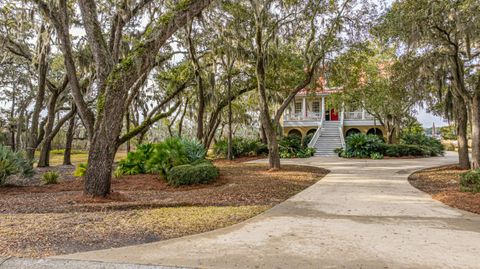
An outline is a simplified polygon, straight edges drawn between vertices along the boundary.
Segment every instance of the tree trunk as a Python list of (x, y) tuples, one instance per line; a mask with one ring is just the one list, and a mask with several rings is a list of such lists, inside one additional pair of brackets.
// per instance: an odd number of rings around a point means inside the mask
[(40, 114), (43, 106), (44, 96), (45, 96), (46, 78), (48, 68), (48, 64), (46, 58), (49, 51), (49, 43), (50, 41), (48, 37), (45, 37), (44, 32), (48, 31), (43, 24), (40, 30), (39, 50), (38, 65), (38, 88), (36, 97), (35, 104), (32, 116), (32, 123), (30, 128), (30, 132), (28, 137), (27, 156), (28, 160), (33, 160), (34, 158), (35, 151), (38, 145), (38, 129)]
[(272, 132), (271, 134), (267, 136), (269, 153), (268, 155), (269, 159), (269, 165), (270, 169), (277, 170), (275, 169), (280, 169), (280, 159), (278, 143), (277, 138), (275, 132)]
[(37, 167), (49, 167), (49, 152), (51, 148), (51, 142), (54, 136), (51, 136), (54, 124), (55, 119), (56, 105), (59, 95), (57, 91), (55, 91), (51, 94), (48, 105), (47, 122), (44, 128), (44, 137), (42, 145), (40, 152), (40, 157), (38, 162)]
[(99, 197), (105, 197), (110, 194), (111, 188), (112, 164), (113, 165), (115, 154), (117, 149), (116, 140), (112, 140), (106, 135), (101, 135), (96, 134), (90, 146), (88, 157), (88, 166), (85, 177), (84, 194), (88, 196)]
[(467, 130), (468, 120), (468, 116), (467, 112), (465, 102), (462, 97), (458, 96), (459, 97), (455, 97), (456, 110), (455, 111), (457, 134), (458, 147), (459, 162), (459, 166), (464, 169), (469, 169), (470, 165), (468, 145)]
[(256, 56), (256, 68), (257, 86), (260, 102), (260, 119), (265, 131), (268, 140), (269, 156), (269, 168), (272, 170), (276, 170), (280, 169), (280, 161), (278, 145), (275, 129), (270, 116), (265, 83), (266, 78), (265, 69), (265, 58), (263, 49), (264, 45), (263, 40), (263, 25), (262, 10), (264, 7), (255, 6), (255, 34)]
[(205, 102), (204, 88), (203, 79), (200, 70), (200, 65), (196, 54), (196, 50), (193, 42), (192, 35), (192, 30), (193, 22), (192, 20), (187, 28), (187, 35), (188, 49), (189, 53), (192, 63), (196, 80), (198, 104), (197, 111), (197, 130), (196, 137), (200, 142), (204, 137), (204, 133), (203, 129), (204, 124)]
[(182, 136), (183, 123), (185, 115), (187, 110), (189, 100), (187, 97), (185, 104), (182, 114), (178, 123), (178, 137), (181, 138)]
[(232, 110), (231, 91), (231, 78), (230, 71), (229, 69), (227, 80), (228, 103), (228, 143), (227, 156), (228, 160), (233, 160), (234, 156), (233, 155), (233, 151), (232, 146), (233, 148), (232, 141), (233, 140), (232, 133)]
[[(130, 131), (130, 110), (128, 107), (126, 111), (126, 117), (125, 115), (126, 121), (126, 132), (129, 133)], [(131, 146), (130, 141), (129, 139), (126, 143), (126, 149), (127, 153), (131, 151)]]
[(260, 126), (260, 134), (261, 140), (263, 144), (267, 144), (268, 143), (268, 139), (267, 139), (263, 125), (262, 123)]
[(480, 93), (475, 93), (472, 100), (471, 109), (472, 115), (471, 113), (472, 125), (472, 155), (471, 168), (476, 169), (480, 168)]
[(64, 152), (63, 165), (72, 165), (71, 160), (71, 153), (74, 135), (75, 123), (75, 116), (71, 118), (69, 122), (69, 126), (66, 135), (66, 143)]

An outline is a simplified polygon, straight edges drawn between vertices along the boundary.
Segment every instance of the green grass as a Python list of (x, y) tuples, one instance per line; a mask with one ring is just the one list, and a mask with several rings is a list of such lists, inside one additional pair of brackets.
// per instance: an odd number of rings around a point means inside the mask
[[(88, 159), (88, 153), (89, 152), (76, 150), (75, 152), (72, 151), (71, 157), (71, 161), (73, 165), (75, 165), (81, 163), (86, 163)], [(59, 154), (52, 153), (50, 156), (50, 166), (55, 166), (64, 164), (63, 163), (63, 153)], [(127, 153), (123, 151), (117, 153), (115, 157), (115, 161), (118, 161), (126, 157)], [(36, 158), (38, 161), (39, 152), (36, 152)]]

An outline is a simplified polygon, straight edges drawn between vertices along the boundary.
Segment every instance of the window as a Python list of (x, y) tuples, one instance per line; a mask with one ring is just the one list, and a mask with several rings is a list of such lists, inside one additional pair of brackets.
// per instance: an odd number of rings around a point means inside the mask
[(298, 101), (299, 102), (295, 102), (295, 114), (301, 114), (302, 112), (302, 102)]
[(318, 101), (314, 101), (312, 105), (313, 112), (316, 113), (320, 113), (320, 102)]

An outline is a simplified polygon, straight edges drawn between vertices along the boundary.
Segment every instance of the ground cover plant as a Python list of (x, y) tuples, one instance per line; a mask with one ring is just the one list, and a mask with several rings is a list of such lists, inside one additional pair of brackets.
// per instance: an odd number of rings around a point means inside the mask
[(440, 201), (450, 206), (475, 213), (480, 214), (480, 197), (478, 175), (480, 174), (477, 170), (469, 171), (454, 165), (449, 165), (440, 167), (432, 168), (420, 171), (413, 174), (409, 177), (409, 182), (415, 187), (431, 195), (433, 199)]
[[(43, 185), (39, 182), (35, 186), (16, 187), (12, 186), (0, 188), (0, 256), (8, 256), (39, 257), (151, 242), (203, 232), (231, 225), (252, 217), (308, 187), (323, 177), (328, 171), (320, 168), (286, 165), (276, 173), (267, 172), (263, 164), (252, 164), (224, 161), (219, 161), (214, 163), (219, 169), (220, 178), (210, 183), (175, 187), (162, 180), (158, 180), (158, 175), (147, 174), (127, 175), (112, 179), (112, 187), (118, 195), (100, 201), (82, 196), (83, 179), (65, 177), (68, 173), (62, 173), (58, 184)], [(49, 169), (66, 169), (61, 166)], [(71, 173), (74, 168), (69, 167)]]

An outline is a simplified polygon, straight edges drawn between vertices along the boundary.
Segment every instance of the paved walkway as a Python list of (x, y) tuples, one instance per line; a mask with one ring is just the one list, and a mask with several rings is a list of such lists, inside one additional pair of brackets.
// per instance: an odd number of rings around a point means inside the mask
[(442, 158), (402, 160), (351, 160), (316, 157), (304, 160), (296, 160), (283, 162), (324, 167), (332, 172), (319, 182), (283, 203), (262, 214), (243, 223), (226, 228), (198, 235), (143, 245), (75, 254), (58, 257), (64, 259), (209, 268), (480, 268), (480, 216), (454, 209), (433, 200), (427, 195), (412, 187), (407, 180), (407, 176), (418, 169), (456, 162), (456, 156), (450, 154)]

